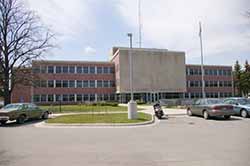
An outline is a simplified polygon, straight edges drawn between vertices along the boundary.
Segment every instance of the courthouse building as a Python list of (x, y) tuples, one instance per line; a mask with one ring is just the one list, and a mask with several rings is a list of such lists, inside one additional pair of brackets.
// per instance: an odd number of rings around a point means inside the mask
[[(110, 61), (104, 62), (74, 61), (46, 61), (41, 60), (33, 61), (31, 73), (29, 77), (33, 79), (33, 86), (17, 85), (14, 89), (12, 96), (12, 102), (33, 102), (41, 104), (48, 104), (61, 102), (65, 104), (86, 102), (107, 101), (113, 101), (126, 102), (130, 100), (130, 85), (129, 78), (130, 74), (129, 65), (129, 48), (121, 47), (113, 47), (111, 51)], [(153, 102), (160, 99), (171, 98), (201, 98), (201, 67), (198, 65), (185, 65), (185, 52), (171, 51), (164, 49), (133, 48), (131, 52), (132, 56), (133, 86), (134, 95), (135, 99), (147, 102)], [(204, 66), (205, 76), (205, 91), (207, 97), (228, 97), (233, 95), (232, 66)]]

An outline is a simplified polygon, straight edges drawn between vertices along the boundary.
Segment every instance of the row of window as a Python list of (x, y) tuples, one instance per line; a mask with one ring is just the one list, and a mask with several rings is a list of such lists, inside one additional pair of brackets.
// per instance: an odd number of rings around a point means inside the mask
[(33, 102), (61, 102), (59, 101), (66, 102), (79, 102), (96, 101), (114, 101), (115, 99), (115, 94), (38, 94), (33, 96)]
[(55, 88), (106, 88), (115, 87), (115, 81), (109, 80), (38, 80), (34, 81), (34, 87)]
[(33, 73), (40, 73), (61, 74), (59, 73), (68, 74), (110, 74), (114, 73), (114, 67), (106, 67), (88, 66), (37, 66), (33, 67)]
[[(232, 71), (230, 70), (214, 69), (205, 69), (204, 72), (205, 75), (221, 76), (231, 76)], [(188, 75), (200, 75), (202, 74), (201, 69), (199, 69), (187, 68), (186, 73)]]
[[(206, 94), (205, 92), (206, 98), (216, 98), (220, 97), (221, 98), (228, 97), (232, 97), (232, 93), (230, 92), (207, 92)], [(186, 93), (185, 96), (187, 98), (202, 98), (202, 93), (198, 93), (200, 92), (196, 93)]]
[[(230, 81), (205, 81), (205, 87), (232, 87), (232, 82)], [(187, 86), (190, 87), (202, 87), (202, 81), (187, 81)]]

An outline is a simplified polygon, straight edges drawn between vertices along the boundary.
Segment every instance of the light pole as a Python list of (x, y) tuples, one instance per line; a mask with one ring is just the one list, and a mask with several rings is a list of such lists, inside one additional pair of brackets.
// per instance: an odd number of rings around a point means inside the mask
[(128, 119), (137, 119), (137, 104), (134, 100), (133, 91), (133, 66), (132, 62), (133, 64), (132, 57), (132, 33), (128, 33), (127, 35), (130, 39), (130, 48), (128, 54), (129, 52), (129, 63), (130, 79), (129, 78), (130, 86), (130, 91), (131, 99), (128, 103)]
[(201, 22), (199, 22), (199, 33), (200, 41), (201, 55), (201, 67), (202, 81), (202, 98), (205, 98), (206, 97), (205, 92), (205, 88), (204, 73), (204, 69), (203, 54), (203, 50), (202, 35), (202, 31)]

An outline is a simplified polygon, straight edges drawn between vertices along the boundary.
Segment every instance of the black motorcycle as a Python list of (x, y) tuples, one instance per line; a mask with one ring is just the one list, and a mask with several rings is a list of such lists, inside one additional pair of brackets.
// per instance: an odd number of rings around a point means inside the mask
[(154, 108), (154, 112), (155, 116), (159, 119), (163, 119), (162, 118), (164, 115), (164, 113), (159, 103), (157, 103), (152, 107)]

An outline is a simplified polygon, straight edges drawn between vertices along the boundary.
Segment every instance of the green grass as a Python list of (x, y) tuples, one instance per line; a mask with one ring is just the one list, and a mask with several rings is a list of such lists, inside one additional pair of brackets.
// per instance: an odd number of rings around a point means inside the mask
[(126, 117), (129, 116), (125, 113), (115, 113), (111, 114), (111, 113), (109, 114), (87, 114), (69, 115), (65, 115), (57, 117), (52, 119), (48, 119), (47, 122), (48, 123), (62, 123), (66, 124), (83, 123), (135, 123), (149, 121), (152, 119), (152, 116), (148, 114), (142, 113), (138, 113), (138, 119), (132, 120), (130, 120)]
[(82, 105), (62, 105), (61, 108), (61, 112), (60, 110), (60, 106), (56, 105), (58, 106), (41, 106), (42, 109), (46, 109), (52, 111), (54, 113), (60, 113), (79, 112), (108, 112), (127, 111), (127, 107), (117, 106), (100, 106)]
[[(125, 112), (127, 111), (127, 107), (123, 106), (101, 106), (83, 105), (62, 105), (61, 108), (61, 112), (60, 110), (60, 106), (58, 105), (54, 106), (41, 106), (42, 109), (45, 109), (53, 112), (54, 113), (70, 113), (87, 112)], [(138, 110), (142, 110), (144, 109), (138, 108)]]

